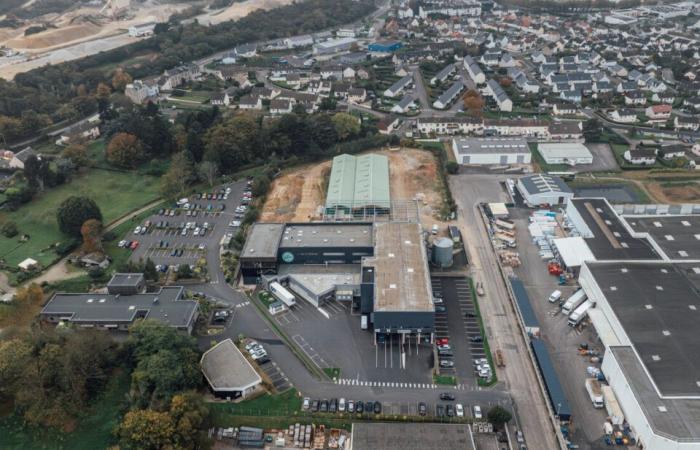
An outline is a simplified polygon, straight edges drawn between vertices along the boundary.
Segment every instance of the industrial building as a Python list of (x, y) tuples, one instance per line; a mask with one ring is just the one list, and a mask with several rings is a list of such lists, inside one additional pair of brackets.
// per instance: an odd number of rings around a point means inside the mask
[(527, 142), (522, 138), (456, 138), (452, 140), (452, 148), (457, 162), (461, 164), (486, 165), (527, 164), (531, 163), (531, 154)]
[(368, 45), (368, 51), (374, 53), (390, 53), (394, 52), (398, 50), (402, 47), (402, 43), (399, 41), (381, 41), (379, 42), (375, 42)]
[(536, 174), (519, 178), (516, 185), (526, 204), (532, 206), (565, 204), (567, 200), (574, 197), (574, 194), (570, 187), (559, 177), (545, 174)]
[(356, 156), (344, 154), (334, 157), (333, 161), (326, 199), (326, 211), (330, 213), (341, 213), (351, 214), (358, 209), (363, 210), (373, 209), (386, 210), (390, 208), (389, 166), (387, 156), (376, 154), (368, 154)]
[(665, 208), (658, 205), (614, 209), (605, 199), (570, 199), (566, 211), (567, 219), (580, 237), (572, 237), (561, 245), (567, 265), (580, 264), (579, 283), (593, 306), (586, 313), (605, 349), (601, 368), (624, 417), (618, 420), (627, 422), (639, 447), (657, 450), (700, 449), (700, 344), (696, 330), (700, 305), (700, 245), (698, 241), (700, 216), (683, 212), (689, 210), (696, 213), (696, 208), (684, 208), (680, 205)]
[(241, 274), (244, 283), (268, 285), (273, 282), (281, 283), (296, 296), (317, 307), (329, 299), (348, 302), (374, 326), (375, 333), (394, 333), (432, 336), (434, 328), (434, 313), (428, 268), (427, 252), (420, 224), (416, 222), (387, 222), (369, 223), (342, 223), (336, 222), (273, 224), (255, 223), (240, 255)]
[(584, 144), (578, 143), (571, 143), (559, 142), (557, 143), (538, 143), (538, 150), (544, 160), (548, 164), (564, 164), (573, 166), (583, 164), (592, 164), (593, 160), (593, 156), (589, 149)]
[(145, 292), (145, 281), (142, 274), (116, 273), (107, 285), (107, 293), (55, 293), (40, 313), (41, 319), (51, 323), (64, 323), (86, 328), (119, 331), (128, 331), (129, 327), (141, 319), (156, 320), (188, 333), (192, 332), (198, 316), (198, 305), (196, 301), (183, 299), (183, 287), (173, 286), (163, 287), (154, 292)]
[(262, 378), (230, 338), (219, 343), (204, 353), (201, 358), (200, 365), (203, 374), (209, 385), (210, 389), (215, 397), (231, 400), (239, 398), (245, 398), (252, 394), (262, 382)]
[(328, 55), (344, 51), (350, 50), (352, 46), (357, 44), (357, 39), (350, 37), (346, 37), (344, 38), (330, 39), (326, 41), (317, 43), (313, 45), (313, 55)]

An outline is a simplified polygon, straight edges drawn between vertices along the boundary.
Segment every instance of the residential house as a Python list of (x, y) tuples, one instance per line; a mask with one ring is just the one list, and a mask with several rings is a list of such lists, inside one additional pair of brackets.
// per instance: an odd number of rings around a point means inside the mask
[(672, 105), (663, 104), (650, 106), (645, 109), (645, 114), (650, 120), (655, 121), (665, 121), (669, 119), (671, 115), (672, 109)]
[(11, 168), (23, 170), (25, 163), (29, 157), (34, 156), (41, 157), (41, 155), (37, 154), (31, 147), (27, 147), (19, 152), (15, 153), (9, 162), (8, 166)]
[(281, 89), (277, 87), (267, 88), (269, 87), (253, 87), (249, 95), (259, 97), (263, 99), (270, 100), (280, 95), (281, 93)]
[(700, 119), (695, 117), (681, 116), (674, 116), (674, 128), (676, 131), (683, 130), (697, 131), (700, 130)]
[(645, 94), (639, 91), (630, 91), (625, 93), (624, 97), (626, 105), (646, 105), (647, 101), (647, 98)]
[(556, 122), (549, 124), (548, 129), (549, 138), (552, 140), (583, 140), (582, 122), (578, 121), (567, 121), (565, 122)]
[(430, 79), (430, 84), (434, 86), (439, 83), (443, 83), (455, 72), (456, 68), (455, 64), (451, 63), (446, 66), (438, 72), (435, 76)]
[(227, 92), (218, 92), (220, 93), (215, 93), (211, 95), (210, 102), (211, 105), (222, 106), (229, 106), (230, 104), (230, 100), (231, 100)]
[(234, 52), (236, 56), (244, 58), (252, 58), (257, 56), (257, 45), (253, 43), (243, 44), (235, 47)]
[(382, 119), (377, 123), (377, 127), (380, 134), (391, 134), (399, 125), (399, 117), (388, 117)]
[(187, 82), (195, 80), (200, 76), (200, 69), (198, 65), (194, 64), (185, 64), (172, 69), (166, 70), (159, 80), (160, 90), (166, 91), (170, 91)]
[(412, 74), (410, 74), (405, 76), (397, 81), (390, 87), (384, 91), (383, 95), (386, 97), (393, 98), (397, 96), (405, 90), (405, 89), (410, 87), (413, 83), (413, 78)]
[(137, 104), (141, 104), (148, 100), (155, 100), (159, 94), (159, 88), (157, 83), (153, 81), (147, 81), (135, 80), (134, 82), (126, 85), (124, 92), (127, 97), (133, 102)]
[(58, 146), (62, 146), (67, 145), (76, 138), (79, 138), (92, 140), (96, 139), (100, 136), (99, 121), (99, 116), (96, 116), (98, 120), (89, 120), (81, 122), (73, 126), (67, 128), (61, 133), (59, 138), (54, 142)]
[(437, 109), (445, 109), (453, 102), (457, 99), (459, 95), (465, 87), (461, 80), (454, 82), (435, 102), (434, 101), (432, 106)]
[(638, 148), (626, 150), (622, 157), (628, 162), (632, 164), (639, 165), (651, 165), (655, 164), (656, 160), (656, 149), (652, 148), (638, 147)]
[(507, 94), (499, 84), (493, 79), (489, 79), (487, 83), (487, 91), (491, 95), (498, 106), (499, 110), (506, 112), (511, 112), (513, 106), (512, 101)]
[(657, 153), (663, 159), (668, 161), (677, 158), (682, 158), (686, 156), (686, 147), (682, 145), (673, 144), (675, 145), (667, 145), (663, 146), (658, 149)]
[(484, 121), (480, 118), (461, 116), (456, 117), (422, 117), (418, 119), (417, 124), (418, 131), (422, 134), (427, 135), (433, 134), (440, 135), (471, 134), (475, 134), (479, 135), (483, 134), (484, 128)]
[(399, 114), (405, 114), (409, 112), (415, 108), (415, 99), (410, 95), (406, 95), (396, 104), (391, 108), (391, 112)]
[(486, 82), (486, 77), (482, 70), (476, 61), (472, 57), (468, 55), (464, 57), (463, 63), (464, 67), (472, 80), (477, 84), (482, 84)]
[(333, 79), (338, 80), (343, 80), (343, 68), (340, 66), (334, 65), (332, 66), (325, 66), (320, 69), (320, 75), (323, 80)]
[(354, 68), (349, 66), (345, 68), (344, 68), (342, 72), (342, 78), (345, 79), (354, 79), (356, 76), (356, 72)]
[(290, 49), (304, 47), (313, 45), (314, 41), (312, 36), (308, 35), (300, 36), (291, 37), (284, 39), (284, 43), (286, 47)]
[(637, 122), (637, 114), (634, 110), (628, 109), (618, 109), (611, 112), (609, 116), (613, 121), (623, 123), (633, 123)]
[(519, 136), (526, 137), (545, 138), (549, 136), (548, 131), (548, 122), (535, 119), (484, 119), (483, 124), (484, 134), (488, 136)]
[(366, 90), (363, 88), (352, 88), (348, 90), (347, 101), (354, 103), (361, 103), (365, 102), (367, 97)]
[(291, 100), (285, 99), (274, 99), (270, 101), (270, 113), (274, 115), (287, 114), (291, 113), (293, 109), (293, 104)]
[(258, 96), (252, 95), (246, 95), (241, 97), (239, 101), (239, 108), (249, 110), (262, 110), (262, 98)]
[(573, 103), (568, 102), (554, 101), (552, 109), (554, 116), (571, 115), (575, 115), (578, 110), (577, 106)]

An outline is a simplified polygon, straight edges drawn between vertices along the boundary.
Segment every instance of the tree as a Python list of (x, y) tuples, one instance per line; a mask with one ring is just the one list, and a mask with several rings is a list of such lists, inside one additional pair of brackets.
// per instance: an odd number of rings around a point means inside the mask
[[(231, 172), (242, 165), (253, 161), (258, 149), (259, 127), (253, 116), (245, 114), (232, 117), (209, 129), (204, 139), (205, 147), (204, 159), (215, 162), (223, 173)], [(263, 157), (266, 155), (258, 155)]]
[(499, 405), (497, 405), (490, 409), (487, 414), (487, 418), (489, 422), (496, 426), (500, 426), (505, 424), (509, 422), (512, 418), (512, 414), (507, 410)]
[(502, 87), (507, 88), (511, 86), (512, 86), (512, 79), (508, 77), (501, 77), (499, 81), (499, 83)]
[(149, 258), (147, 258), (143, 270), (144, 276), (147, 280), (152, 281), (158, 281), (158, 274), (155, 263)]
[(187, 279), (192, 278), (193, 274), (189, 264), (187, 264), (183, 263), (178, 266), (177, 277), (179, 279)]
[(48, 161), (36, 155), (31, 155), (25, 160), (23, 171), (25, 177), (30, 187), (43, 191), (46, 180), (50, 177), (50, 166)]
[(132, 82), (132, 78), (127, 72), (120, 68), (114, 71), (111, 83), (113, 88), (118, 91), (122, 91), (125, 89), (126, 85)]
[(209, 161), (202, 161), (198, 167), (198, 171), (199, 175), (207, 181), (210, 187), (212, 187), (218, 175), (218, 167), (215, 162)]
[(161, 192), (166, 196), (172, 197), (182, 194), (194, 177), (192, 169), (192, 164), (183, 151), (173, 156), (169, 169), (161, 178)]
[(82, 142), (76, 142), (71, 144), (63, 150), (62, 157), (70, 160), (77, 167), (87, 167), (90, 161), (88, 157), (87, 148)]
[(470, 89), (465, 94), (463, 98), (464, 107), (466, 108), (471, 115), (477, 116), (481, 115), (484, 105), (484, 101), (480, 94), (476, 90)]
[(197, 437), (209, 412), (207, 407), (200, 396), (196, 392), (188, 391), (173, 397), (170, 407), (170, 415), (173, 421), (175, 428), (174, 439), (176, 445), (182, 448), (197, 448)]
[(345, 140), (358, 134), (361, 128), (361, 125), (359, 119), (352, 115), (347, 113), (337, 113), (332, 117), (332, 121), (335, 127), (336, 132), (340, 140)]
[(103, 252), (102, 243), (102, 223), (98, 220), (94, 219), (86, 220), (81, 227), (81, 233), (83, 241), (83, 249), (86, 253), (99, 252)]
[(11, 221), (5, 221), (0, 228), (0, 233), (4, 236), (8, 238), (11, 238), (17, 235), (19, 231), (17, 226), (15, 222)]
[(130, 411), (126, 413), (122, 422), (119, 426), (117, 433), (119, 437), (119, 443), (121, 448), (127, 450), (131, 449), (156, 450), (172, 448), (172, 440), (175, 430), (171, 415), (167, 412), (160, 412), (149, 409)]
[(144, 157), (142, 142), (134, 135), (126, 133), (117, 133), (112, 138), (107, 146), (106, 157), (109, 162), (117, 166), (130, 168), (134, 168)]
[(449, 174), (456, 174), (459, 170), (459, 165), (454, 161), (447, 161), (445, 165), (446, 169)]
[(43, 302), (44, 296), (44, 292), (40, 285), (33, 283), (26, 287), (22, 287), (18, 288), (14, 296), (14, 300), (19, 306), (26, 305), (31, 306), (35, 305), (39, 305)]
[(80, 196), (70, 196), (60, 204), (56, 214), (57, 221), (60, 229), (63, 233), (76, 237), (80, 236), (81, 227), (88, 219), (95, 219), (102, 222), (102, 215), (100, 210), (96, 203), (91, 198)]
[(111, 95), (111, 91), (110, 87), (106, 84), (102, 82), (100, 82), (97, 87), (96, 89), (96, 93), (95, 95), (98, 101), (107, 101)]

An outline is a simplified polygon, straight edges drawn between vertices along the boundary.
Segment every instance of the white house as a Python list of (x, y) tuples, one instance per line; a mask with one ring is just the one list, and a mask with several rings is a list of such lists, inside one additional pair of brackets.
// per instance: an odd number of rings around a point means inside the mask
[(210, 100), (210, 104), (220, 106), (229, 106), (230, 104), (230, 98), (227, 92), (222, 92), (220, 93), (216, 93), (212, 94)]
[(153, 35), (156, 24), (155, 22), (150, 22), (145, 24), (130, 26), (128, 30), (129, 36), (134, 37), (144, 37), (148, 36)]
[(473, 58), (467, 55), (464, 58), (463, 64), (469, 75), (472, 80), (477, 84), (482, 84), (486, 82), (486, 77), (479, 65)]
[(632, 164), (639, 165), (653, 165), (656, 161), (656, 149), (652, 148), (637, 148), (625, 151), (623, 156), (626, 161)]
[(494, 79), (490, 79), (487, 83), (487, 91), (494, 99), (498, 106), (501, 111), (507, 112), (511, 112), (513, 106), (512, 101), (507, 94), (499, 84)]
[(413, 77), (411, 73), (398, 80), (394, 84), (384, 91), (383, 96), (391, 98), (397, 97), (401, 93), (407, 88), (411, 86), (413, 82)]
[(623, 123), (635, 123), (637, 120), (637, 114), (634, 110), (626, 109), (617, 109), (610, 113), (610, 117), (613, 121)]
[(391, 112), (400, 114), (404, 114), (408, 112), (415, 107), (415, 102), (414, 98), (410, 95), (406, 95), (396, 104), (391, 108)]
[(262, 110), (262, 100), (260, 96), (247, 95), (240, 98), (239, 103), (239, 109), (256, 110)]

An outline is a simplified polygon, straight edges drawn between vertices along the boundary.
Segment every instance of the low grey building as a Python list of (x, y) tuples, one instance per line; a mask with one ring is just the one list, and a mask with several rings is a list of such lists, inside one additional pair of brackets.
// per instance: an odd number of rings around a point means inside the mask
[(219, 343), (204, 353), (201, 358), (200, 364), (202, 372), (212, 392), (216, 397), (230, 400), (238, 398), (245, 398), (255, 391), (262, 382), (262, 378), (230, 338)]
[(531, 162), (531, 153), (528, 145), (524, 138), (518, 137), (516, 138), (467, 138), (453, 139), (452, 146), (455, 157), (458, 163), (462, 164), (485, 165), (528, 164)]
[(535, 206), (547, 204), (550, 205), (565, 204), (569, 199), (574, 197), (573, 191), (560, 177), (543, 174), (538, 174), (534, 175), (522, 177), (517, 181), (517, 187), (527, 205)]
[(53, 324), (68, 323), (84, 328), (120, 331), (127, 331), (131, 325), (141, 319), (155, 320), (191, 334), (199, 312), (197, 301), (183, 299), (183, 287), (173, 286), (163, 287), (154, 292), (144, 292), (145, 283), (142, 274), (116, 274), (107, 286), (107, 293), (55, 293), (40, 313), (41, 319)]

